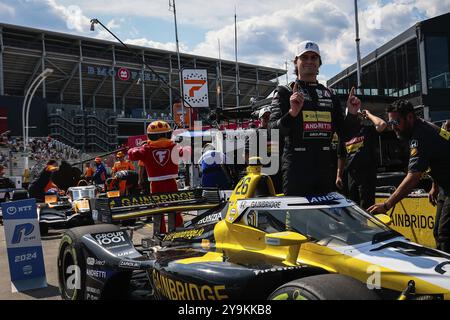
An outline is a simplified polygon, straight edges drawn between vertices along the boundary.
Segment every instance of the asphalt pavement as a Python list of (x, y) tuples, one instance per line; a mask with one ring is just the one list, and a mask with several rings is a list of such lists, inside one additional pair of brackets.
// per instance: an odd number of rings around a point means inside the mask
[[(46, 288), (17, 293), (12, 293), (11, 286), (9, 268), (7, 255), (5, 237), (3, 225), (0, 225), (0, 270), (1, 274), (0, 279), (0, 300), (33, 300), (37, 299), (52, 300), (59, 300), (61, 299), (58, 287), (57, 258), (60, 240), (65, 230), (50, 230), (48, 235), (42, 237), (42, 242), (44, 257), (45, 268), (48, 286)], [(145, 224), (142, 222), (138, 222), (135, 228), (136, 230), (133, 234), (133, 241), (138, 244), (143, 237), (150, 237), (152, 234), (152, 224)]]

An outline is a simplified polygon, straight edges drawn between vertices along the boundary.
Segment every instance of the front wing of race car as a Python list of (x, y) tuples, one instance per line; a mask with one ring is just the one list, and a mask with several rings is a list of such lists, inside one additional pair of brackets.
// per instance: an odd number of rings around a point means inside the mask
[(90, 199), (90, 206), (92, 209), (92, 217), (96, 223), (112, 223), (125, 220), (147, 217), (156, 214), (171, 212), (176, 212), (190, 210), (205, 210), (217, 207), (224, 200), (224, 194), (217, 189), (200, 188), (196, 189), (185, 190), (174, 192), (145, 195)]

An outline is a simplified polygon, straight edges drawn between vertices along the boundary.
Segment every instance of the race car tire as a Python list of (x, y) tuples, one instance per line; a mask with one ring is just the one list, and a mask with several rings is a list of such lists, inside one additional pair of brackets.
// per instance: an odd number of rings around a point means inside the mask
[(21, 190), (14, 190), (12, 193), (11, 200), (14, 201), (27, 199), (29, 195), (28, 196), (28, 191), (23, 189), (19, 189)]
[(135, 226), (137, 221), (137, 219), (128, 219), (130, 220), (125, 220), (121, 222), (122, 226)]
[(60, 243), (58, 258), (58, 276), (60, 293), (63, 300), (83, 300), (85, 297), (86, 265), (86, 258), (84, 255), (82, 245), (82, 237), (87, 234), (95, 233), (112, 232), (120, 230), (118, 226), (107, 224), (95, 225), (72, 228), (65, 232)]
[(45, 236), (48, 235), (49, 230), (49, 226), (46, 224), (41, 223), (40, 225), (39, 223), (40, 234), (41, 236)]
[(377, 294), (372, 290), (369, 290), (366, 285), (355, 279), (343, 275), (333, 274), (324, 274), (298, 279), (290, 282), (283, 285), (277, 289), (269, 296), (269, 300), (378, 300), (379, 298)]

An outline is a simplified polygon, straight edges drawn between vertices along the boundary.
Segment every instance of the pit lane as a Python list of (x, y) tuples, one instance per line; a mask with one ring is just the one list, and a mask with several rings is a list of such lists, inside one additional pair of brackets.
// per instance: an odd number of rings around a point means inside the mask
[[(16, 293), (11, 293), (11, 286), (9, 268), (6, 247), (5, 235), (3, 225), (0, 225), (0, 270), (2, 273), (0, 277), (0, 300), (61, 300), (58, 285), (57, 259), (60, 240), (66, 229), (50, 229), (48, 235), (42, 237), (42, 242), (44, 257), (45, 268), (48, 286), (45, 288)], [(140, 243), (141, 239), (152, 235), (153, 227), (152, 223), (146, 223), (143, 221), (138, 221), (134, 227), (133, 238), (134, 243)]]

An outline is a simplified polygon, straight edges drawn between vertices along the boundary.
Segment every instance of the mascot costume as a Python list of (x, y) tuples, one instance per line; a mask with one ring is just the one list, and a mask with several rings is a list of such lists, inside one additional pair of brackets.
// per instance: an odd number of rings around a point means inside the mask
[[(178, 177), (178, 163), (174, 163), (171, 157), (173, 152), (179, 152), (175, 143), (171, 140), (172, 130), (169, 124), (164, 121), (153, 121), (147, 128), (147, 135), (148, 139), (147, 144), (140, 147), (132, 148), (128, 150), (128, 158), (132, 161), (142, 161), (145, 167), (150, 185), (151, 193), (159, 193), (174, 192), (178, 191), (176, 180)], [(163, 215), (155, 217), (154, 229), (160, 222), (160, 233), (166, 233), (165, 220)], [(176, 213), (175, 223), (175, 227), (180, 227), (184, 223), (180, 213)], [(155, 220), (159, 218), (159, 221)]]

